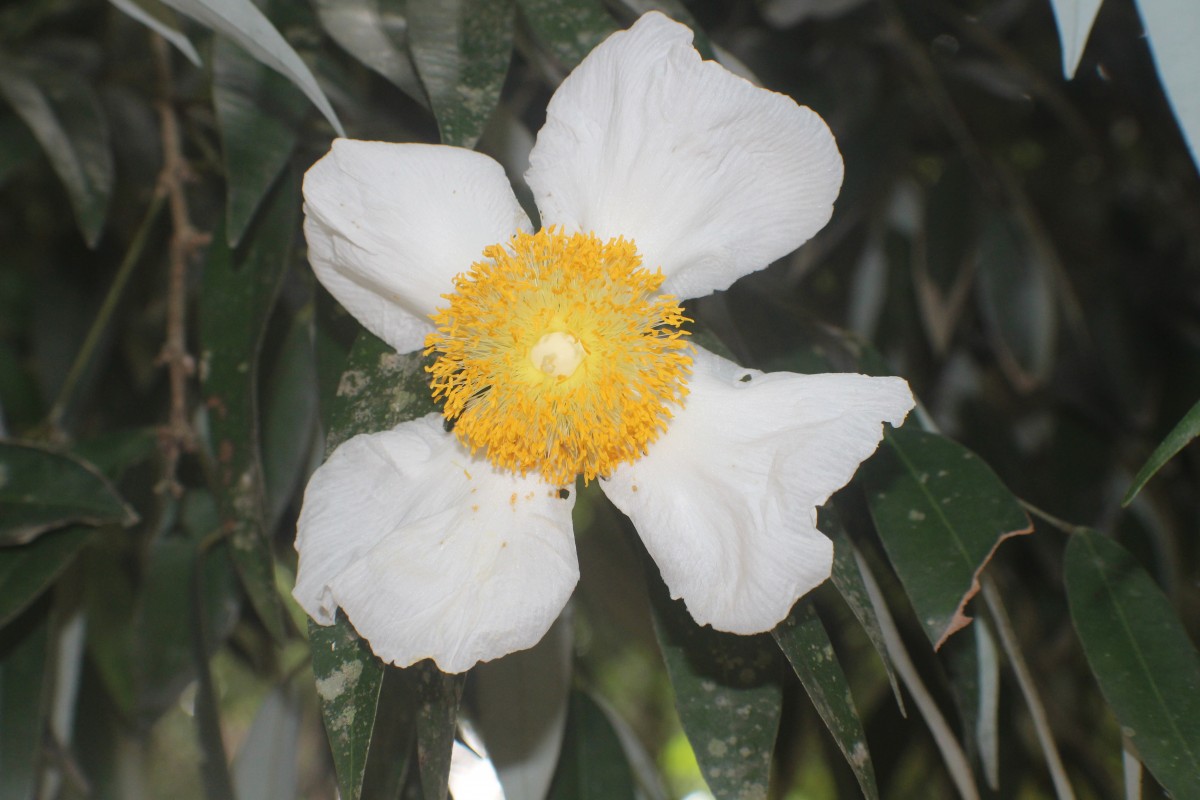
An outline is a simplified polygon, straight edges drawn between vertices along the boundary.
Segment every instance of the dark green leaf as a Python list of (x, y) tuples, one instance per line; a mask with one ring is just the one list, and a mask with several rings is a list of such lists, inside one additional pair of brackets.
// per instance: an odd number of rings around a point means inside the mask
[(415, 750), (416, 732), (417, 699), (412, 671), (386, 666), (384, 672), (374, 717), (375, 722), (366, 757), (366, 767), (362, 779), (361, 798), (398, 798), (408, 783), (416, 783), (408, 780)]
[(56, 452), (32, 445), (0, 442), (0, 547), (26, 544), (46, 531), (72, 524), (102, 525), (109, 524), (131, 525), (137, 522), (137, 513), (122, 500), (108, 481), (94, 466), (69, 454)]
[(194, 705), (198, 739), (202, 755), (200, 767), (207, 797), (211, 800), (224, 800), (235, 797), (223, 739), (220, 716), (221, 708), (211, 671), (210, 657), (215, 644), (205, 613), (206, 600), (205, 575), (218, 552), (223, 555), (230, 543), (226, 539), (215, 552), (206, 551), (204, 544), (190, 547), (192, 574), (187, 582), (191, 613), (186, 628), (192, 642), (197, 688)]
[(905, 707), (897, 676), (860, 570), (853, 545), (847, 537), (841, 522), (831, 504), (819, 510), (819, 530), (828, 536), (834, 544), (834, 559), (831, 577), (833, 583), (855, 617), (863, 628), (882, 662), (898, 706), (905, 715)]
[(771, 773), (771, 762), (782, 706), (782, 682), (780, 653), (768, 635), (742, 636), (719, 632), (696, 624), (681, 601), (671, 600), (657, 575), (650, 581), (656, 633), (675, 695), (676, 708), (701, 769), (702, 775), (716, 797), (748, 800), (766, 797)]
[(344, 616), (339, 615), (333, 625), (323, 627), (309, 622), (309, 633), (316, 687), (337, 776), (340, 795), (348, 800), (360, 800), (368, 752), (376, 722), (377, 709), (385, 666), (375, 657)]
[(0, 800), (28, 800), (37, 796), (38, 777), (41, 767), (40, 755), (47, 721), (52, 672), (50, 668), (49, 612), (44, 606), (22, 617), (15, 623), (0, 630)]
[(426, 378), (420, 354), (416, 353), (401, 355), (377, 338), (364, 331), (355, 342), (338, 386), (336, 399), (328, 421), (327, 452), (332, 452), (337, 445), (356, 434), (389, 430), (402, 422), (418, 418), (436, 410)]
[(574, 690), (570, 697), (566, 731), (563, 739), (561, 756), (547, 800), (633, 800), (636, 796), (634, 777), (618, 736), (603, 711), (589, 695)]
[(1128, 506), (1142, 488), (1159, 469), (1185, 446), (1200, 434), (1200, 402), (1197, 402), (1167, 435), (1154, 451), (1135, 477), (1122, 502), (1122, 506)]
[(978, 759), (990, 787), (995, 791), (999, 789), (998, 734), (999, 664), (997, 651), (987, 624), (982, 623), (971, 626), (972, 637), (955, 637), (940, 651), (946, 665), (950, 688), (961, 719), (965, 743), (970, 754)]
[(443, 143), (472, 148), (482, 133), (498, 102), (510, 61), (513, 42), (514, 14), (512, 0), (410, 0), (407, 4), (412, 55), (436, 117)]
[(39, 153), (39, 144), (27, 128), (16, 117), (6, 114), (0, 120), (0, 187), (4, 184), (8, 178), (16, 169), (32, 160)]
[(827, 633), (811, 601), (806, 599), (798, 603), (787, 618), (774, 629), (773, 636), (792, 666), (822, 719), (853, 772), (865, 797), (871, 800), (879, 798), (875, 776), (864, 732), (846, 678)]
[(276, 364), (269, 377), (265, 391), (265, 416), (263, 426), (263, 467), (267, 501), (266, 530), (273, 531), (309, 465), (317, 426), (318, 407), (316, 366), (314, 350), (311, 306), (307, 306), (296, 315), (286, 335)]
[(109, 0), (113, 5), (132, 18), (145, 25), (174, 46), (197, 67), (203, 66), (200, 58), (190, 41), (180, 29), (178, 20), (173, 12), (156, 0)]
[(884, 446), (860, 470), (872, 516), (884, 546), (928, 637), (937, 649), (949, 636), (971, 622), (964, 612), (965, 605), (979, 589), (978, 576), (998, 546), (1005, 538), (1033, 531), (1027, 515), (991, 469), (975, 455), (953, 441), (937, 435), (906, 427), (886, 433)]
[[(147, 722), (152, 722), (177, 701), (180, 694), (196, 676), (196, 653), (192, 625), (194, 592), (181, 592), (181, 587), (192, 586), (197, 568), (197, 548), (204, 533), (193, 531), (186, 537), (172, 535), (159, 538), (151, 546), (143, 584), (139, 588), (137, 612), (134, 620), (133, 665), (137, 683), (138, 714)], [(210, 549), (204, 556), (199, 577), (203, 601), (205, 635), (208, 641), (205, 660), (227, 636), (236, 618), (239, 607), (236, 575), (231, 564), (228, 547), (218, 546)], [(192, 493), (186, 501), (208, 506), (207, 515), (213, 524), (217, 521), (211, 500)]]
[(383, 76), (423, 106), (428, 107), (429, 101), (419, 80), (408, 49), (407, 21), (404, 15), (405, 3), (401, 0), (313, 0), (322, 27), (340, 46), (366, 66)]
[(295, 146), (300, 125), (308, 108), (304, 95), (283, 76), (261, 65), (231, 40), (218, 37), (213, 47), (213, 101), (223, 146), (227, 181), (226, 238), (230, 248), (237, 246), (270, 187), (286, 165)]
[(976, 284), (984, 316), (987, 321), (1003, 367), (1019, 389), (1028, 390), (1042, 383), (1053, 365), (1057, 328), (1057, 319), (1053, 280), (1048, 260), (1028, 226), (1018, 219), (998, 216), (987, 224), (979, 242), (978, 261), (979, 276)]
[(1121, 546), (1092, 530), (1073, 534), (1067, 548), (1064, 571), (1071, 616), (1089, 663), (1131, 749), (1173, 798), (1200, 797), (1200, 657), (1170, 603), (1152, 579)]
[(566, 70), (572, 69), (599, 43), (618, 28), (613, 19), (599, 0), (518, 0), (518, 4), (530, 28), (538, 39), (546, 45)]
[(98, 99), (87, 82), (80, 76), (53, 68), (37, 66), (0, 57), (0, 94), (12, 107), (34, 134), (66, 190), (80, 231), (89, 247), (96, 246), (103, 229), (114, 182), (114, 172), (108, 127)]
[(215, 459), (216, 485), (223, 528), (232, 535), (234, 561), (250, 601), (271, 634), (279, 641), (284, 640), (282, 610), (274, 585), (273, 559), (264, 525), (264, 491), (259, 451), (258, 404), (258, 362), (264, 331), (286, 270), (298, 219), (298, 188), (294, 173), (289, 171), (274, 189), (241, 249), (233, 251), (222, 234), (215, 236), (201, 289), (200, 322), (202, 349), (202, 385), (208, 411)]
[(330, 123), (338, 134), (344, 136), (345, 132), (332, 107), (308, 67), (265, 15), (249, 0), (162, 0), (165, 4), (238, 43), (257, 60), (281, 74), (303, 91)]
[(446, 674), (439, 671), (432, 661), (425, 660), (410, 668), (412, 679), (415, 683), (419, 700), (417, 720), (417, 751), (422, 790), (424, 800), (446, 800), (448, 793), (448, 781), (453, 744), (456, 730), (458, 709), (466, 674)]
[(40, 536), (36, 541), (23, 546), (0, 549), (0, 627), (6, 625), (45, 591), (73, 560), (96, 531), (89, 528), (74, 527)]
[(144, 427), (112, 431), (78, 443), (71, 449), (74, 454), (88, 462), (112, 481), (118, 481), (128, 468), (144, 462), (154, 456), (158, 447), (158, 433), (153, 427)]

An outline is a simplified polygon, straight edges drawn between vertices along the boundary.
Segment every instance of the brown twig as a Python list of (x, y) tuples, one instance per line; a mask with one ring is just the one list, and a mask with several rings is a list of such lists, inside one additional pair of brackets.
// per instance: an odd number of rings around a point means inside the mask
[(164, 476), (160, 487), (178, 496), (182, 490), (176, 476), (179, 457), (194, 448), (195, 437), (188, 420), (187, 392), (189, 378), (195, 373), (195, 362), (186, 348), (187, 265), (210, 239), (209, 235), (198, 230), (191, 224), (184, 185), (191, 176), (188, 165), (182, 154), (178, 121), (172, 102), (173, 88), (168, 44), (162, 37), (152, 34), (152, 46), (159, 86), (157, 107), (160, 116), (163, 158), (158, 191), (166, 197), (171, 216), (172, 234), (169, 246), (169, 270), (166, 307), (166, 338), (158, 361), (169, 369), (170, 403), (168, 421), (159, 432), (164, 458)]

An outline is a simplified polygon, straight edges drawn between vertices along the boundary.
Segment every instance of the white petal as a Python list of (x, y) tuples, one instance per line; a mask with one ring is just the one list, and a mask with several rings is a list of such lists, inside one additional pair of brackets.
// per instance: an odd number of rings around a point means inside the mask
[(903, 379), (849, 374), (805, 375), (751, 371), (698, 348), (686, 406), (678, 412), (666, 434), (639, 461), (621, 467), (602, 485), (606, 494), (633, 522), (674, 598), (682, 597), (696, 622), (743, 635), (770, 630), (787, 615), (794, 602), (830, 575), (832, 543), (816, 529), (816, 508), (852, 477), (859, 464), (875, 450), (882, 436), (881, 420), (900, 425), (914, 401)]
[(437, 145), (384, 143), (336, 139), (330, 152), (309, 169), (304, 179), (305, 226), (310, 262), (318, 278), (336, 299), (367, 328), (402, 353), (422, 348), (425, 335), (434, 329), (427, 317), (441, 302), (440, 296), (453, 290), (452, 279), (481, 258), (483, 247), (508, 240), (516, 231), (529, 229), (529, 220), (517, 201), (500, 164), (478, 152)]
[(843, 177), (842, 161), (829, 128), (815, 113), (783, 95), (757, 88), (715, 63), (703, 61), (691, 45), (692, 31), (657, 13), (647, 13), (627, 31), (614, 34), (594, 50), (561, 85), (549, 104), (546, 123), (538, 135), (527, 176), (545, 225), (560, 225), (569, 230), (593, 231), (603, 239), (620, 235), (635, 242), (648, 268), (661, 268), (667, 277), (662, 290), (686, 299), (725, 288), (742, 275), (761, 269), (809, 239), (828, 221)]
[(294, 597), (319, 624), (331, 624), (339, 606), (381, 659), (404, 667), (428, 656), (444, 671), (455, 672), (537, 643), (563, 608), (579, 577), (571, 525), (572, 499), (559, 499), (558, 490), (536, 479), (498, 472), (482, 460), (473, 460), (434, 414), (381, 433), (357, 436), (340, 445), (308, 483), (295, 544), (300, 556)]

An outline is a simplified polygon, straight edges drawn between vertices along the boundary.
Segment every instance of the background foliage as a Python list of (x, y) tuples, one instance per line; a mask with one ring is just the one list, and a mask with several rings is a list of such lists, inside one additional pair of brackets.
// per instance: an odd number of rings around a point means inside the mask
[[(491, 797), (497, 778), (509, 798), (670, 798), (708, 791), (721, 798), (1200, 797), (1199, 461), (1189, 442), (1200, 429), (1200, 191), (1197, 175), (1200, 13), (1185, 0), (962, 0), (764, 0), (760, 3), (508, 0), (23, 0), (0, 13), (0, 798), (384, 798)], [(908, 377), (923, 405), (821, 514), (837, 552), (834, 576), (770, 635), (742, 638), (699, 629), (669, 597), (625, 520), (590, 486), (575, 509), (583, 577), (568, 612), (539, 646), (457, 677), (379, 664), (347, 623), (313, 627), (291, 600), (294, 524), (307, 475), (339, 440), (430, 411), (418, 358), (396, 355), (360, 329), (312, 279), (299, 234), (299, 177), (336, 136), (473, 145), (502, 161), (517, 187), (550, 92), (595, 43), (654, 6), (695, 27), (701, 52), (817, 110), (833, 127), (846, 161), (847, 179), (830, 227), (792, 257), (688, 308), (704, 335), (750, 366), (798, 371), (857, 370)]]

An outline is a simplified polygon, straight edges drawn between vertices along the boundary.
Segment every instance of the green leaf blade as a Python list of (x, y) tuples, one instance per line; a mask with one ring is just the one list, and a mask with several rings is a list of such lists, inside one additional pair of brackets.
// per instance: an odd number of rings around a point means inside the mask
[(99, 525), (112, 524), (128, 526), (138, 522), (137, 513), (124, 502), (110, 483), (94, 466), (72, 455), (52, 451), (35, 445), (0, 441), (0, 547), (26, 544), (47, 531), (73, 524)]
[(226, 237), (230, 247), (237, 246), (256, 212), (274, 182), (286, 165), (296, 145), (299, 127), (307, 109), (306, 100), (299, 90), (283, 76), (262, 66), (236, 43), (219, 37), (213, 47), (213, 100), (223, 147), (227, 178)]
[(259, 355), (268, 320), (283, 279), (298, 224), (298, 186), (294, 174), (288, 172), (288, 178), (276, 186), (244, 246), (235, 253), (220, 234), (213, 243), (201, 293), (202, 383), (216, 458), (216, 486), (222, 525), (231, 536), (233, 559), (253, 607), (277, 641), (284, 640), (282, 607), (274, 588), (274, 564), (265, 527), (265, 494), (259, 449), (258, 378)]
[(162, 0), (166, 5), (238, 43), (257, 60), (284, 76), (301, 90), (321, 112), (340, 136), (345, 136), (345, 131), (323, 91), (305, 63), (265, 15), (249, 0)]
[(359, 800), (384, 672), (384, 664), (375, 657), (344, 616), (339, 615), (334, 624), (325, 627), (309, 622), (309, 633), (317, 691), (327, 735), (333, 756), (340, 795), (351, 800)]
[(88, 247), (95, 248), (104, 226), (114, 185), (114, 166), (108, 126), (98, 98), (86, 81), (79, 76), (51, 68), (40, 68), (8, 58), (0, 58), (0, 94), (33, 133), (65, 188), (79, 229)]
[(599, 0), (518, 0), (518, 5), (533, 32), (550, 50), (566, 70), (572, 69), (597, 45), (619, 28)]
[(407, 21), (404, 15), (405, 3), (401, 0), (314, 0), (314, 6), (322, 27), (345, 51), (369, 68), (381, 75), (423, 106), (428, 107), (429, 101), (418, 77), (408, 47)]
[(413, 58), (435, 114), (444, 144), (472, 148), (478, 140), (498, 103), (511, 58), (514, 30), (514, 8), (509, 0), (411, 0), (408, 4), (410, 41)]
[(1198, 401), (1184, 416), (1159, 444), (1138, 472), (1122, 501), (1122, 506), (1128, 506), (1144, 486), (1161, 468), (1168, 461), (1200, 434), (1200, 401)]
[(781, 662), (778, 649), (767, 635), (743, 636), (719, 632), (696, 624), (681, 601), (670, 600), (665, 587), (655, 577), (651, 591), (654, 610), (654, 626), (675, 696), (676, 709), (701, 769), (701, 774), (716, 797), (749, 800), (767, 797), (771, 769), (771, 760), (782, 707)]
[(633, 800), (636, 796), (634, 775), (626, 757), (619, 737), (604, 712), (592, 698), (583, 692), (573, 691), (569, 701), (567, 724), (559, 764), (548, 796), (549, 800)]
[(979, 590), (978, 576), (1004, 539), (1033, 531), (1028, 516), (990, 468), (966, 448), (944, 437), (914, 429), (904, 428), (886, 433), (885, 444), (861, 470), (871, 514), (886, 551), (914, 607), (923, 629), (936, 649), (955, 632), (971, 622), (962, 609)]
[(12, 625), (0, 630), (0, 712), (0, 800), (24, 800), (36, 796), (42, 761), (41, 753), (49, 709), (52, 685), (50, 623), (49, 609), (43, 605)]
[(877, 800), (879, 796), (873, 767), (862, 724), (849, 689), (849, 685), (823, 624), (810, 600), (804, 599), (797, 604), (787, 618), (771, 632), (774, 638), (796, 673), (819, 714), (854, 774), (867, 800)]
[(90, 528), (74, 527), (46, 534), (26, 545), (9, 548), (0, 548), (0, 628), (9, 623), (38, 598), (74, 560), (96, 532)]
[(1092, 530), (1073, 534), (1067, 547), (1064, 571), (1071, 617), (1093, 673), (1128, 742), (1166, 790), (1174, 797), (1200, 797), (1200, 656), (1164, 594), (1124, 548)]

